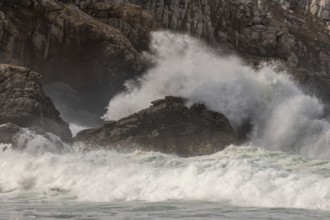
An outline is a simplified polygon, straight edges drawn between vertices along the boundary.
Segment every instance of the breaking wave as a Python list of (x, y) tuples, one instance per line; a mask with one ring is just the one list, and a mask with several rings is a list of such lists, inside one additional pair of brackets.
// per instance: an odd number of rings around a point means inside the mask
[[(150, 58), (154, 65), (147, 74), (136, 81), (126, 82), (127, 90), (110, 101), (105, 118), (111, 120), (123, 117), (149, 106), (151, 101), (169, 95), (181, 96), (187, 99), (187, 106), (196, 103), (203, 103), (212, 110), (224, 113), (236, 128), (248, 122), (253, 126), (249, 142), (241, 146), (231, 146), (220, 152), (213, 155), (190, 158), (184, 158), (152, 152), (139, 151), (128, 153), (101, 150), (85, 151), (85, 146), (60, 143), (58, 138), (50, 135), (49, 139), (25, 129), (17, 139), (19, 145), (24, 145), (20, 151), (12, 150), (13, 146), (0, 143), (0, 196), (18, 198), (23, 195), (45, 199), (68, 199), (76, 201), (99, 202), (132, 201), (160, 202), (167, 201), (203, 201), (240, 206), (273, 207), (314, 209), (330, 211), (330, 159), (329, 147), (330, 123), (324, 116), (324, 105), (316, 98), (301, 91), (285, 72), (276, 72), (272, 66), (266, 66), (257, 71), (245, 66), (235, 57), (220, 57), (200, 42), (186, 35), (180, 35), (167, 32), (155, 32), (152, 37)], [(77, 132), (82, 128), (71, 124), (72, 129)], [(319, 159), (307, 159), (312, 156)]]
[(74, 151), (70, 153), (61, 154), (47, 153), (40, 155), (14, 151), (7, 151), (0, 153), (0, 194), (13, 196), (28, 193), (43, 198), (73, 199), (78, 201), (97, 202), (134, 201), (160, 202), (173, 200), (182, 201), (208, 201), (240, 206), (302, 208), (311, 209), (330, 210), (330, 163), (326, 161), (314, 160), (308, 160), (299, 156), (290, 156), (283, 153), (269, 151), (257, 148), (232, 146), (214, 155), (191, 158), (183, 158), (151, 152), (137, 152), (126, 154), (109, 151), (98, 151), (88, 152)]
[(233, 126), (237, 128), (246, 123), (252, 124), (253, 129), (250, 135), (251, 145), (274, 150), (279, 150), (291, 153), (299, 153), (308, 157), (321, 158), (330, 158), (330, 122), (324, 118), (324, 106), (316, 97), (306, 94), (291, 80), (286, 72), (275, 71), (273, 66), (266, 65), (257, 71), (242, 64), (237, 57), (221, 57), (197, 40), (187, 35), (183, 35), (166, 32), (156, 32), (152, 34), (151, 52), (148, 56), (154, 65), (148, 72), (136, 81), (130, 81), (126, 83), (127, 91), (120, 94), (110, 101), (107, 112), (103, 118), (110, 120), (119, 119), (149, 106), (151, 101), (169, 95), (185, 97), (188, 105), (195, 103), (204, 103), (209, 109), (223, 113), (228, 117)]

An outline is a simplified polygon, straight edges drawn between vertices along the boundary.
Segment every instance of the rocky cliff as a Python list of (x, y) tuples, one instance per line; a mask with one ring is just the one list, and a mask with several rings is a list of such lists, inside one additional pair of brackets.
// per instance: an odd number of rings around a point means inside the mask
[[(3, 0), (0, 6), (0, 62), (24, 65), (42, 74), (44, 84), (59, 82), (63, 83), (79, 94), (79, 107), (95, 113), (101, 114), (103, 108), (112, 95), (119, 91), (123, 82), (141, 72), (146, 64), (140, 52), (147, 49), (150, 31), (164, 28), (193, 35), (203, 39), (212, 45), (230, 53), (237, 53), (256, 66), (260, 60), (276, 59), (285, 62), (297, 79), (307, 84), (321, 83), (321, 88), (326, 88), (330, 83), (328, 77), (330, 70), (329, 1), (325, 0), (300, 1), (296, 0), (277, 1), (243, 0), (161, 0), (157, 1), (147, 0), (126, 0), (122, 1), (108, 0), (60, 0), (33, 0), (15, 1)], [(324, 98), (330, 100), (330, 94), (322, 90)]]
[(327, 25), (330, 1), (299, 1), (295, 0), (287, 1), (281, 1), (235, 0), (226, 1), (220, 0), (189, 0), (183, 1), (177, 0), (161, 1), (143, 0), (126, 0), (154, 13), (155, 17), (163, 27), (182, 32), (186, 32), (201, 38), (213, 44), (221, 46), (226, 46), (248, 56), (253, 55), (265, 58), (282, 58), (289, 61), (290, 66), (329, 71), (329, 63), (325, 63), (323, 57), (329, 55), (329, 32)]
[(274, 60), (282, 62), (291, 74), (306, 88), (322, 97), (326, 103), (330, 103), (330, 30), (330, 0), (324, 0), (161, 0), (157, 1), (149, 0), (1, 0), (0, 5), (0, 63), (16, 64), (28, 67), (42, 75), (42, 83), (61, 110), (67, 112), (68, 118), (76, 117), (80, 120), (95, 121), (103, 112), (106, 105), (111, 97), (123, 89), (124, 81), (140, 75), (152, 64), (147, 62), (143, 52), (148, 49), (150, 32), (154, 30), (167, 29), (182, 33), (187, 33), (203, 40), (212, 47), (218, 49), (220, 53), (236, 54), (243, 58), (247, 64), (258, 67), (261, 62)]
[(121, 90), (123, 82), (141, 72), (145, 64), (143, 57), (137, 51), (122, 32), (93, 18), (85, 13), (73, 4), (64, 4), (56, 0), (29, 0), (19, 1), (5, 0), (0, 2), (0, 62), (25, 66), (43, 75), (42, 82), (46, 84), (61, 82), (71, 87), (73, 91), (77, 91), (78, 98), (82, 105), (76, 108), (86, 109), (91, 112), (100, 114), (112, 95)]
[(262, 61), (277, 60), (285, 63), (291, 73), (312, 92), (316, 93), (326, 101), (330, 101), (330, 94), (326, 88), (330, 85), (329, 77), (330, 67), (330, 36), (329, 9), (330, 1), (326, 0), (280, 0), (268, 0), (264, 1), (256, 0), (231, 0), (227, 1), (219, 0), (161, 0), (157, 1), (147, 0), (102, 1), (88, 0), (73, 1), (84, 11), (96, 19), (120, 30), (136, 45), (135, 39), (139, 39), (138, 50), (144, 49), (148, 38), (146, 33), (159, 28), (163, 28), (193, 35), (204, 40), (214, 47), (220, 48), (222, 52), (237, 54), (242, 57), (249, 63), (256, 66)]
[(58, 112), (52, 102), (50, 98), (45, 95), (39, 82), (40, 75), (26, 68), (9, 65), (0, 64), (0, 124), (13, 123), (21, 127), (36, 127), (55, 134), (65, 140), (69, 140), (71, 137), (71, 133), (68, 124), (61, 119)]

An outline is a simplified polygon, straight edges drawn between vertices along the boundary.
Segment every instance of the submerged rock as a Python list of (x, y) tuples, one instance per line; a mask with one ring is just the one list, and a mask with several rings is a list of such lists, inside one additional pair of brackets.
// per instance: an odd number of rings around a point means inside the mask
[(228, 145), (233, 144), (236, 140), (236, 135), (228, 120), (223, 114), (207, 110), (203, 104), (187, 107), (184, 99), (175, 97), (166, 97), (165, 99), (154, 101), (152, 106), (146, 109), (120, 120), (108, 122), (102, 128), (84, 130), (78, 134), (75, 140), (76, 142), (81, 141), (92, 145), (96, 145), (108, 148), (121, 150), (134, 149), (138, 149), (163, 152), (163, 153), (176, 154), (183, 157), (211, 154), (224, 149)]
[(55, 134), (65, 140), (71, 139), (71, 132), (67, 123), (60, 118), (59, 113), (53, 104), (50, 98), (45, 95), (39, 82), (40, 78), (40, 75), (26, 68), (10, 65), (0, 64), (0, 124), (13, 123), (21, 127), (36, 127)]

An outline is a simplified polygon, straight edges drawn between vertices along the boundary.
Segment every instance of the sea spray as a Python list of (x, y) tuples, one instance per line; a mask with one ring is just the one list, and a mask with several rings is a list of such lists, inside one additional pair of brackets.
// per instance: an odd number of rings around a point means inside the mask
[(223, 57), (218, 55), (204, 44), (190, 36), (161, 31), (152, 34), (151, 51), (148, 56), (153, 64), (152, 68), (144, 75), (136, 81), (127, 81), (127, 91), (121, 93), (111, 100), (104, 118), (110, 120), (119, 119), (149, 106), (151, 101), (168, 95), (181, 96), (188, 100), (187, 104), (198, 103), (203, 103), (210, 109), (225, 114), (236, 129), (247, 122), (252, 124), (253, 128), (250, 137), (252, 145), (274, 150), (280, 150), (292, 153), (299, 153), (309, 157), (324, 158), (330, 158), (330, 122), (324, 118), (324, 105), (316, 98), (303, 92), (290, 78), (286, 72), (276, 72), (272, 66), (266, 66), (257, 71), (241, 64), (240, 60), (235, 57)]
[(69, 127), (72, 133), (73, 138), (74, 137), (81, 131), (85, 129), (87, 129), (90, 127), (79, 125), (80, 124), (71, 123), (70, 122)]
[(150, 202), (183, 201), (195, 201), (214, 202), (239, 206), (276, 207), (330, 210), (330, 163), (326, 161), (314, 160), (308, 160), (299, 156), (293, 156), (251, 147), (239, 147), (231, 146), (225, 150), (213, 155), (191, 158), (184, 158), (152, 152), (137, 152), (126, 154), (110, 151), (75, 152), (62, 154), (46, 153), (42, 155), (13, 151), (0, 152), (0, 191), (8, 196), (17, 196), (27, 194), (51, 200), (64, 198), (84, 202), (97, 202), (140, 201)]
[(127, 82), (127, 92), (120, 94), (109, 103), (109, 112), (104, 116), (108, 119), (117, 119), (146, 107), (155, 99), (168, 95), (175, 95), (185, 97), (189, 105), (193, 103), (203, 103), (213, 110), (223, 112), (237, 128), (248, 120), (254, 125), (249, 145), (231, 146), (222, 151), (212, 155), (190, 158), (185, 158), (153, 152), (138, 151), (131, 153), (126, 153), (102, 150), (86, 151), (84, 145), (74, 145), (64, 144), (59, 149), (56, 139), (47, 140), (37, 134), (25, 129), (19, 140), (27, 146), (19, 151), (11, 149), (11, 145), (0, 144), (0, 193), (3, 204), (7, 204), (6, 199), (15, 201), (21, 198), (38, 201), (72, 201), (78, 204), (90, 204), (96, 202), (115, 204), (119, 202), (140, 201), (158, 204), (162, 202), (188, 204), (195, 202), (205, 203), (214, 202), (221, 208), (227, 205), (256, 207), (316, 209), (330, 211), (330, 162), (325, 160), (313, 160), (300, 156), (283, 153), (276, 150), (287, 151), (320, 158), (329, 158), (329, 121), (323, 117), (323, 105), (318, 99), (302, 92), (289, 78), (285, 72), (277, 73), (271, 67), (267, 66), (258, 71), (242, 65), (236, 57), (220, 57), (198, 41), (185, 35), (179, 35), (166, 32), (155, 32), (153, 36), (151, 58), (155, 66), (145, 75), (137, 81)]

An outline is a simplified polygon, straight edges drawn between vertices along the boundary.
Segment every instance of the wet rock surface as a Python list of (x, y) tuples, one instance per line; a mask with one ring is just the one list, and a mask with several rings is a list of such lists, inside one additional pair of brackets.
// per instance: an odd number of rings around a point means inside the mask
[[(94, 126), (100, 124), (99, 118), (111, 97), (123, 89), (124, 82), (142, 74), (149, 65), (142, 53), (148, 49), (150, 31), (164, 29), (188, 34), (204, 40), (208, 44), (226, 54), (237, 54), (249, 64), (257, 68), (264, 61), (280, 61), (308, 92), (315, 94), (328, 104), (330, 103), (330, 42), (330, 0), (267, 0), (263, 1), (257, 0), (121, 0), (2, 0), (0, 4), (0, 63), (4, 63), (25, 66), (41, 74), (47, 92), (65, 114), (69, 118)], [(151, 108), (119, 121), (108, 123), (101, 128), (82, 132), (78, 139), (114, 147), (126, 140), (130, 143), (148, 146), (149, 149), (186, 156), (194, 152), (198, 155), (216, 151), (234, 140), (233, 132), (226, 131), (229, 137), (224, 144), (213, 136), (216, 141), (206, 142), (206, 133), (199, 134), (196, 124), (214, 120), (210, 115), (208, 119), (203, 115), (196, 116), (198, 112), (209, 112), (205, 110), (198, 111), (199, 107), (186, 108), (178, 99), (168, 100), (155, 104)], [(38, 74), (20, 67), (1, 65), (0, 82), (0, 106), (3, 110), (0, 114), (0, 123), (12, 122), (21, 127), (35, 126), (51, 132), (65, 139), (70, 138), (67, 124), (61, 119), (53, 104), (41, 91)], [(151, 122), (146, 118), (164, 114), (175, 119), (171, 112), (172, 107), (179, 115), (188, 120), (187, 124), (172, 125), (186, 131), (191, 141), (181, 149), (176, 148), (185, 136), (177, 130), (173, 133), (171, 129), (160, 130), (163, 136), (157, 130), (166, 120), (160, 116)], [(141, 123), (145, 127), (146, 134), (136, 133)], [(200, 137), (200, 143), (194, 136), (197, 132)], [(217, 147), (213, 144), (216, 142), (222, 143)], [(181, 134), (170, 138), (170, 134)]]
[(100, 128), (81, 131), (74, 140), (78, 142), (80, 141), (91, 144), (93, 146), (97, 145), (111, 149), (119, 149), (123, 150), (134, 149), (140, 149), (148, 151), (155, 151), (183, 156), (193, 156), (211, 154), (221, 150), (227, 146), (236, 142), (236, 135), (228, 120), (223, 114), (207, 110), (204, 105), (195, 105), (190, 107), (186, 107), (184, 99), (173, 97), (166, 97), (165, 99), (154, 101), (151, 107), (117, 121), (108, 122)]
[[(145, 33), (162, 28), (189, 34), (202, 39), (214, 47), (220, 48), (222, 53), (237, 54), (245, 59), (250, 65), (258, 66), (261, 62), (275, 60), (285, 63), (290, 73), (310, 91), (316, 94), (326, 102), (330, 102), (330, 97), (327, 91), (323, 89), (330, 83), (328, 77), (330, 70), (330, 45), (329, 0), (302, 1), (294, 0), (277, 1), (269, 0), (264, 1), (254, 0), (232, 0), (228, 1), (218, 0), (173, 0), (163, 1), (141, 0), (107, 1), (81, 0), (79, 1), (71, 1), (80, 7), (84, 11), (96, 19), (122, 31), (135, 46), (140, 50), (146, 48), (148, 37)], [(320, 82), (320, 86), (314, 82)]]
[(4, 64), (0, 64), (0, 124), (13, 123), (21, 127), (36, 127), (55, 134), (65, 140), (69, 140), (71, 137), (71, 132), (67, 123), (60, 118), (59, 113), (53, 104), (50, 98), (45, 95), (39, 82), (40, 78), (39, 74), (28, 69), (27, 68)]
[(143, 70), (145, 62), (141, 54), (139, 54), (124, 34), (119, 30), (93, 18), (73, 4), (65, 4), (55, 0), (31, 0), (21, 1), (3, 0), (0, 6), (0, 63), (8, 63), (27, 67), (41, 74), (43, 84), (59, 82), (65, 83), (78, 93), (82, 103), (80, 107), (95, 114), (102, 115), (104, 108), (111, 97), (122, 88), (122, 83), (128, 78), (134, 77)]
[[(68, 85), (73, 92), (79, 94), (78, 99), (79, 105), (68, 106), (73, 110), (84, 110), (96, 116), (102, 115), (104, 108), (111, 97), (123, 88), (123, 82), (142, 73), (147, 64), (141, 53), (148, 48), (150, 30), (168, 29), (178, 32), (187, 33), (204, 40), (214, 47), (218, 47), (226, 53), (237, 53), (252, 65), (258, 66), (261, 61), (278, 60), (285, 63), (289, 70), (302, 84), (306, 85), (326, 101), (330, 103), (330, 96), (326, 90), (329, 80), (330, 65), (329, 0), (300, 1), (296, 0), (275, 1), (243, 0), (169, 0), (165, 1), (141, 0), (48, 0), (44, 1), (36, 0), (15, 1), (3, 0), (0, 5), (0, 62), (24, 65), (42, 74), (44, 84), (61, 82)], [(320, 82), (321, 86), (314, 83)]]

